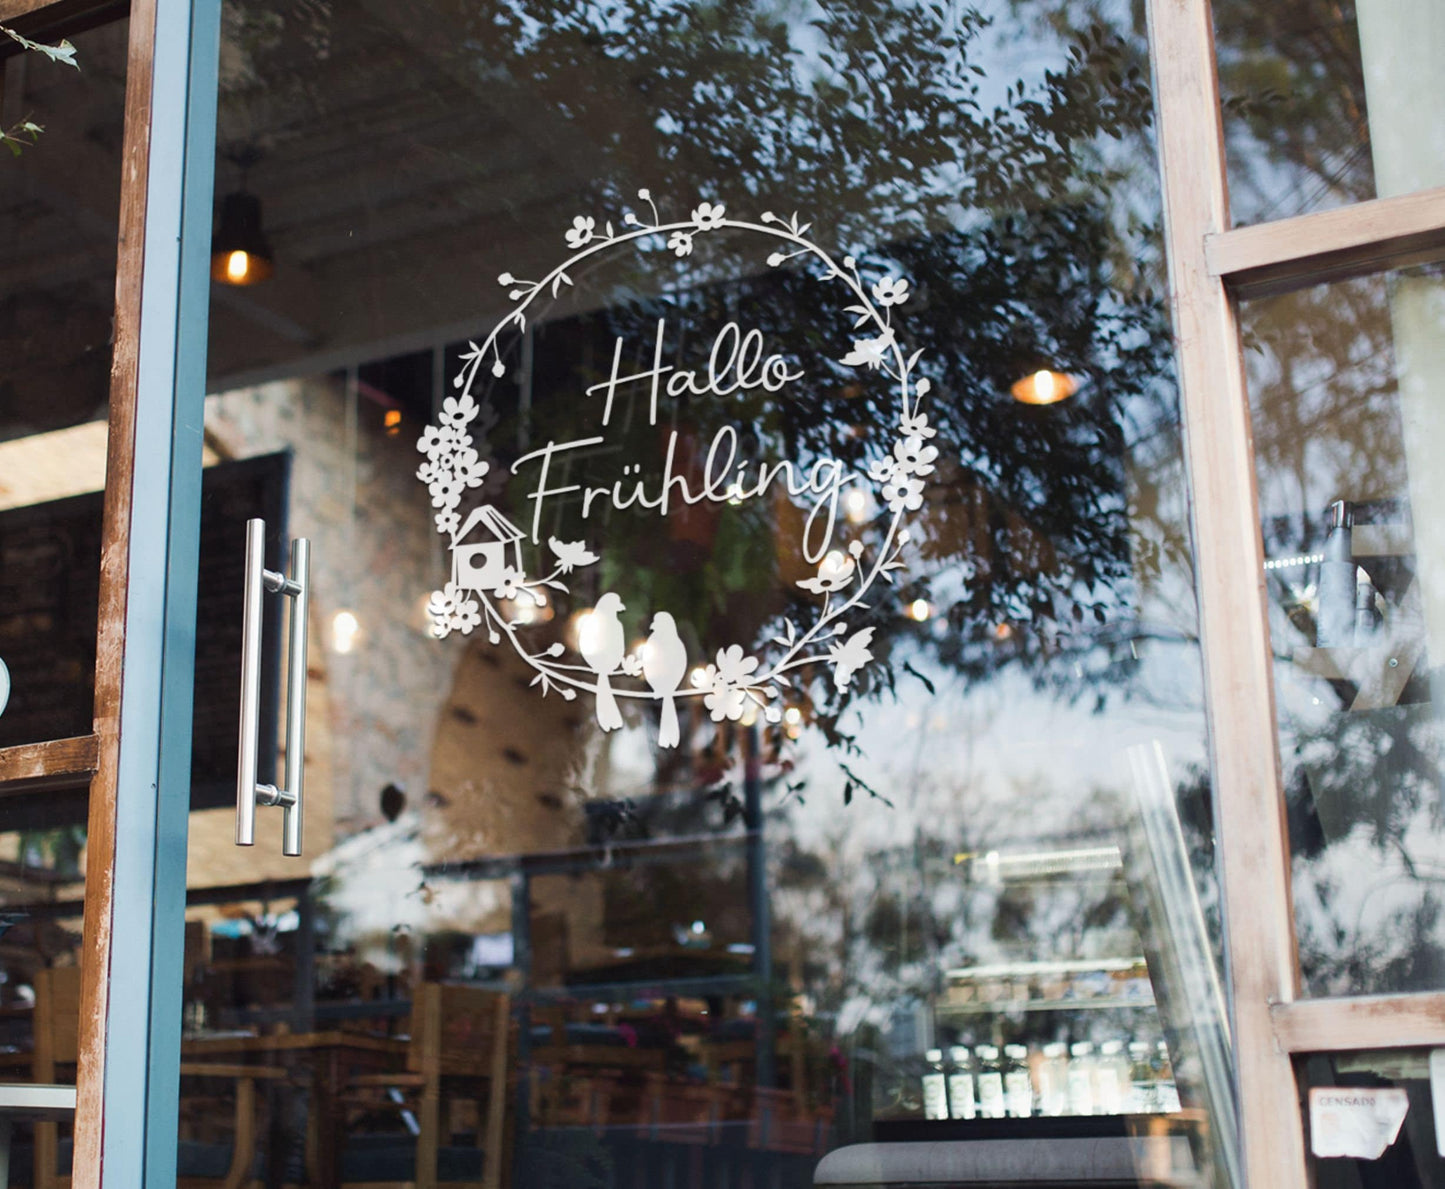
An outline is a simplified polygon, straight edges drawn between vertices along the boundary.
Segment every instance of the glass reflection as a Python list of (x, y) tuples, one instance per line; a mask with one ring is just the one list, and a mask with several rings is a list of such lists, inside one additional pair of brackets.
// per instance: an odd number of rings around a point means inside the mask
[(243, 189), (263, 200), (275, 271), (263, 284), (213, 289), (208, 440), (221, 459), (290, 450), (289, 531), (314, 539), (314, 622), (306, 864), (282, 861), (263, 821), (256, 852), (237, 857), (223, 811), (192, 814), (192, 916), (233, 973), (191, 989), (190, 1054), (237, 1053), (288, 1072), (259, 1161), (305, 1160), (318, 1183), (413, 1174), (531, 1186), (696, 1183), (700, 1164), (731, 1180), (806, 1186), (861, 1141), (1141, 1135), (1212, 1177), (1227, 1117), (1200, 681), (1142, 48), (1132, 31), (1074, 39), (1020, 18), (932, 5), (748, 6), (434, 6), (424, 22), (367, 7), (289, 15), (252, 3), (226, 6), (217, 195)]
[(1265, 7), (1231, 0), (1214, 0), (1213, 11), (1229, 161), (1231, 212), (1235, 224), (1263, 222), (1365, 200), (1425, 190), (1445, 182), (1445, 142), (1420, 115), (1439, 100), (1434, 67), (1445, 44), (1445, 24), (1437, 5), (1429, 2), (1374, 0), (1295, 0)]
[(1261, 497), (1279, 696), (1281, 747), (1290, 806), (1296, 920), (1305, 986), (1314, 995), (1437, 989), (1443, 976), (1438, 885), (1440, 737), (1432, 646), (1439, 620), (1440, 544), (1432, 515), (1438, 341), (1442, 310), (1438, 268), (1424, 268), (1314, 288), (1246, 306)]

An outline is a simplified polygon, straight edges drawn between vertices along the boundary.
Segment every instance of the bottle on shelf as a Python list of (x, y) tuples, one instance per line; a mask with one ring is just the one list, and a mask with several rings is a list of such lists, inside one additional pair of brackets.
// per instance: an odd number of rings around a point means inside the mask
[(922, 1077), (923, 1102), (925, 1118), (932, 1120), (946, 1120), (949, 1116), (947, 1090), (942, 1051), (938, 1049), (929, 1049), (925, 1055), (928, 1066)]
[(1156, 1081), (1159, 1104), (1158, 1109), (1163, 1113), (1174, 1113), (1183, 1109), (1178, 1093), (1170, 1056), (1166, 1042), (1161, 1039), (1156, 1046), (1157, 1059), (1156, 1064)]
[(954, 1046), (949, 1051), (951, 1063), (947, 1076), (947, 1092), (950, 1117), (954, 1119), (975, 1119), (977, 1112), (976, 1104), (974, 1063), (966, 1046)]
[(1039, 1083), (1040, 1113), (1046, 1116), (1061, 1116), (1068, 1113), (1068, 1049), (1065, 1044), (1056, 1042), (1044, 1045), (1042, 1051), (1042, 1061), (1039, 1068)]
[(998, 1048), (991, 1045), (978, 1045), (975, 1050), (977, 1070), (978, 1112), (982, 1118), (1003, 1118), (1006, 1114), (1006, 1102)]
[(1067, 1079), (1068, 1114), (1079, 1116), (1096, 1114), (1094, 1094), (1094, 1074), (1095, 1068), (1094, 1045), (1089, 1042), (1077, 1042), (1071, 1045)]
[(1003, 1079), (1007, 1113), (1012, 1118), (1027, 1118), (1033, 1114), (1034, 1091), (1028, 1058), (1029, 1050), (1025, 1045), (1011, 1044), (1004, 1047)]
[(1159, 1109), (1156, 1079), (1150, 1058), (1149, 1045), (1142, 1041), (1133, 1041), (1128, 1045), (1130, 1085), (1126, 1099), (1126, 1114), (1146, 1114), (1157, 1113)]
[(1095, 1112), (1104, 1115), (1117, 1115), (1125, 1113), (1125, 1099), (1130, 1083), (1130, 1066), (1124, 1054), (1123, 1041), (1111, 1040), (1102, 1043), (1095, 1070)]

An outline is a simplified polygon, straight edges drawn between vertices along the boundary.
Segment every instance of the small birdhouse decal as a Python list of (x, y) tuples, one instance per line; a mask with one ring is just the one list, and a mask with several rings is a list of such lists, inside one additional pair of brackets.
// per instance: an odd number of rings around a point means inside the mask
[(511, 569), (518, 574), (524, 573), (520, 549), (525, 534), (491, 505), (483, 505), (473, 510), (454, 537), (452, 548), (453, 567), (452, 580), (458, 588), (479, 591), (493, 590), (501, 584), (506, 570)]

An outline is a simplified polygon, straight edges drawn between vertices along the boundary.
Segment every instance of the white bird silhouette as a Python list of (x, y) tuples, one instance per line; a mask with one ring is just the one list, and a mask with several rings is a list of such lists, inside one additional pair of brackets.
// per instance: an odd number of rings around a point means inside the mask
[(618, 615), (625, 608), (618, 595), (611, 591), (603, 594), (590, 614), (580, 635), (579, 650), (587, 664), (598, 674), (596, 690), (596, 716), (599, 727), (604, 731), (619, 729), (624, 724), (610, 681), (610, 675), (619, 667), (626, 650), (624, 629)]
[(658, 747), (676, 747), (680, 740), (680, 735), (675, 692), (681, 684), (687, 668), (686, 649), (677, 632), (675, 621), (669, 612), (659, 612), (653, 618), (649, 637), (643, 655), (643, 675), (655, 694), (663, 695)]

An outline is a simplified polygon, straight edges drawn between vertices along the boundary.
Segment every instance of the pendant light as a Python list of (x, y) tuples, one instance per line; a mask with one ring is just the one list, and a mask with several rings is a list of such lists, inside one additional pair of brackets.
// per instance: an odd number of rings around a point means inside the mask
[(1025, 376), (1011, 385), (1010, 392), (1016, 400), (1026, 404), (1045, 405), (1057, 403), (1073, 395), (1079, 387), (1078, 379), (1068, 374), (1044, 367)]
[(262, 230), (262, 209), (260, 199), (242, 189), (226, 195), (222, 201), (219, 223), (213, 234), (211, 272), (212, 279), (220, 283), (242, 286), (258, 283), (270, 277), (274, 269), (272, 250)]

